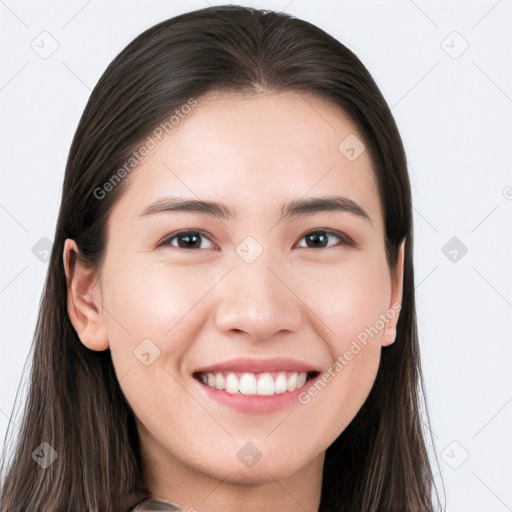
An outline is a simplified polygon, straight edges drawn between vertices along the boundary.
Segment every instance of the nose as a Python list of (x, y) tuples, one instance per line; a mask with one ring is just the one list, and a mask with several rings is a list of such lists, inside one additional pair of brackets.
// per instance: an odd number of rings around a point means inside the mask
[(290, 272), (285, 272), (267, 259), (263, 253), (255, 262), (247, 263), (242, 260), (236, 261), (232, 269), (221, 282), (217, 291), (222, 299), (216, 311), (215, 323), (218, 330), (226, 334), (234, 331), (246, 333), (254, 340), (263, 340), (272, 338), (282, 331), (294, 332), (298, 330), (301, 320), (301, 302), (293, 290), (294, 286)]

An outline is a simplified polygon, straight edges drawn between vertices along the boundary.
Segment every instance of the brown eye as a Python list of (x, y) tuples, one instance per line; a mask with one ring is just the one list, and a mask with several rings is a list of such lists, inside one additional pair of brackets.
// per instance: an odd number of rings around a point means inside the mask
[(324, 230), (318, 230), (316, 231), (312, 231), (303, 236), (302, 239), (306, 240), (307, 247), (304, 248), (326, 248), (331, 247), (335, 245), (339, 245), (341, 243), (328, 245), (329, 239), (335, 238), (342, 242), (341, 244), (350, 245), (355, 245), (349, 238), (342, 234), (337, 232)]
[[(202, 238), (209, 240), (209, 239), (205, 234), (200, 231), (182, 231), (172, 235), (159, 244), (159, 246), (171, 246), (176, 247), (182, 249), (201, 249), (201, 244)], [(178, 240), (178, 245), (171, 243), (175, 240)]]

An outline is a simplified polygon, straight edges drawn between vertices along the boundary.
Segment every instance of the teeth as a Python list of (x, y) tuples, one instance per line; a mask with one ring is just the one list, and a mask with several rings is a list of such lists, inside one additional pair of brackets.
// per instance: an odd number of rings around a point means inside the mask
[(274, 387), (275, 393), (279, 393), (277, 394), (284, 393), (287, 389), (287, 377), (286, 372), (279, 372), (276, 379), (275, 378)]
[[(252, 395), (256, 394), (257, 388), (257, 384), (255, 375), (248, 373), (244, 373), (241, 377), (239, 381), (239, 388), (236, 392), (240, 391), (240, 393), (248, 395)], [(236, 377), (234, 374), (230, 374), (233, 375), (236, 380)]]
[(300, 388), (301, 387), (305, 384), (306, 380), (306, 373), (302, 372), (303, 373), (298, 374), (296, 382), (296, 388)]
[(273, 374), (269, 372), (261, 373), (253, 373), (245, 372), (237, 375), (233, 372), (208, 372), (199, 374), (199, 379), (205, 384), (211, 387), (233, 394), (239, 393), (247, 395), (268, 395), (281, 394), (287, 391), (292, 391), (303, 386), (307, 379), (307, 372), (287, 372), (281, 371)]
[(270, 373), (263, 373), (259, 378), (257, 382), (257, 394), (262, 395), (274, 395), (274, 380)]
[(296, 387), (297, 381), (297, 373), (294, 373), (289, 376), (287, 380), (287, 390), (289, 391), (293, 391), (297, 386)]
[(220, 390), (224, 390), (226, 386), (226, 382), (224, 377), (222, 373), (217, 373), (216, 375), (216, 379), (215, 388)]
[(229, 373), (226, 379), (225, 391), (226, 391), (230, 393), (238, 393), (239, 389), (239, 381), (235, 374), (233, 373)]

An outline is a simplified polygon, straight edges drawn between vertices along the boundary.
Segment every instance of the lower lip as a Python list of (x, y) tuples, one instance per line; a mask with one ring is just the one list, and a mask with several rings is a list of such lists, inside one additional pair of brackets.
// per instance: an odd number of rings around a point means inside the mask
[(258, 414), (271, 413), (291, 406), (294, 404), (301, 404), (298, 397), (301, 393), (306, 392), (319, 376), (316, 376), (308, 380), (302, 387), (292, 391), (271, 395), (245, 395), (241, 393), (232, 394), (225, 391), (210, 387), (194, 378), (201, 387), (209, 398), (211, 398), (224, 405), (241, 412), (251, 414)]

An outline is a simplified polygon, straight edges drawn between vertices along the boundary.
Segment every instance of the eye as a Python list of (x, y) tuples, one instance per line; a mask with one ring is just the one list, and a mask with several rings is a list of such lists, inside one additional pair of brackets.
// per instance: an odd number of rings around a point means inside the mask
[[(163, 240), (158, 247), (165, 246), (171, 246), (183, 249), (205, 249), (214, 247), (209, 238), (204, 232), (197, 230), (190, 230), (177, 232)], [(300, 240), (306, 240), (306, 247), (302, 246), (301, 248), (331, 248), (334, 244), (328, 245), (329, 238), (337, 238), (343, 245), (353, 246), (357, 245), (348, 237), (338, 232), (326, 230), (315, 230), (304, 235)], [(201, 247), (201, 238), (210, 241), (210, 247)], [(176, 239), (178, 241), (177, 245), (173, 243)], [(341, 245), (339, 243), (334, 245)]]
[[(333, 237), (338, 239), (343, 244), (351, 246), (355, 246), (355, 243), (347, 236), (337, 232), (325, 230), (315, 230), (317, 231), (312, 231), (303, 236), (301, 240), (305, 239), (307, 244), (309, 243), (313, 244), (305, 247), (306, 248), (323, 248), (330, 247), (324, 244), (328, 243), (329, 237)], [(334, 245), (340, 245), (339, 243)]]
[[(203, 232), (194, 230), (189, 231), (183, 231), (176, 233), (165, 239), (158, 246), (171, 246), (186, 249), (200, 249), (201, 241), (202, 236), (207, 240), (210, 240)], [(179, 241), (177, 246), (171, 242), (175, 239)], [(180, 241), (184, 241), (181, 244)]]

